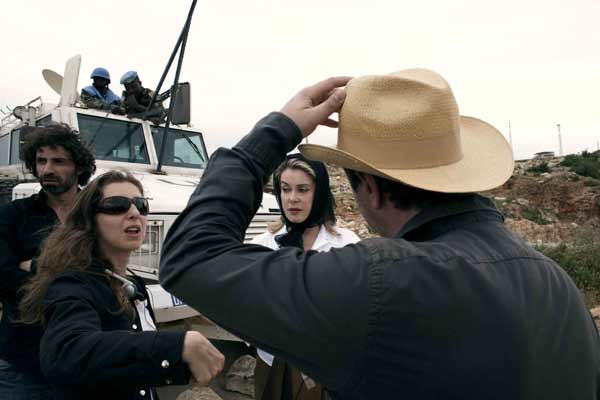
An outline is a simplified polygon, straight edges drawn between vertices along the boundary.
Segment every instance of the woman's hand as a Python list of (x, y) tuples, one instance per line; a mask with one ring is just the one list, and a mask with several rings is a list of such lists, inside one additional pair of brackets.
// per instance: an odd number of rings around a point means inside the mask
[(208, 339), (198, 332), (194, 331), (188, 331), (185, 335), (182, 354), (183, 361), (187, 363), (194, 379), (201, 385), (206, 385), (223, 369), (225, 357), (212, 345)]

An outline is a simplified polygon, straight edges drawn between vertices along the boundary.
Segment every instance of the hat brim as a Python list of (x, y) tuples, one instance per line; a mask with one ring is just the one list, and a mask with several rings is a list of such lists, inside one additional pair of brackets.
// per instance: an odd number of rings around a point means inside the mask
[(300, 152), (307, 158), (320, 161), (337, 166), (380, 176), (407, 184), (414, 187), (437, 192), (450, 193), (464, 193), (490, 190), (502, 185), (511, 177), (514, 167), (514, 162), (511, 148), (503, 135), (492, 126), (476, 118), (460, 116), (460, 123), (463, 158), (456, 163), (428, 168), (400, 169), (378, 168), (346, 151), (337, 148), (313, 144), (303, 144), (299, 146)]

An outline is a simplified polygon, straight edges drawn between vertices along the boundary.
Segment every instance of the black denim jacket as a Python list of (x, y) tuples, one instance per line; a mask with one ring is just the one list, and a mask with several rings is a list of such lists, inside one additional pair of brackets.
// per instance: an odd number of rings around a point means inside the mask
[(280, 113), (272, 113), (257, 124), (233, 149), (219, 149), (213, 154), (200, 183), (184, 211), (169, 230), (162, 252), (160, 279), (164, 287), (215, 322), (249, 342), (287, 360), (325, 386), (336, 399), (572, 399), (589, 400), (598, 398), (600, 355), (596, 328), (577, 288), (562, 269), (512, 234), (490, 201), (476, 194), (459, 196), (457, 200), (421, 211), (393, 238), (375, 238), (323, 253), (286, 248), (275, 251), (261, 246), (242, 244), (244, 233), (261, 201), (263, 182), (302, 138), (296, 125)]
[[(52, 208), (47, 205), (45, 193), (41, 190), (38, 194), (11, 202), (0, 207), (0, 300), (3, 306), (3, 313), (0, 325), (0, 358), (12, 364), (17, 370), (28, 375), (34, 380), (44, 382), (39, 365), (39, 341), (42, 334), (41, 325), (26, 325), (15, 322), (18, 317), (17, 308), (22, 295), (19, 291), (35, 271), (35, 259), (38, 255), (43, 241), (58, 222), (58, 218)], [(32, 259), (32, 273), (26, 272), (19, 268), (19, 262)]]
[[(55, 398), (65, 400), (73, 399), (106, 400), (150, 399), (150, 392), (157, 398), (153, 387), (174, 384), (186, 384), (191, 376), (188, 368), (181, 358), (185, 331), (143, 331), (139, 313), (135, 312), (133, 317), (122, 309), (109, 284), (109, 277), (99, 269), (96, 274), (77, 272), (65, 272), (56, 277), (50, 285), (44, 300), (45, 331), (41, 341), (40, 357), (42, 369), (54, 391)], [(138, 291), (148, 298), (148, 294), (141, 278), (134, 278)], [(149, 310), (153, 317), (151, 306)]]

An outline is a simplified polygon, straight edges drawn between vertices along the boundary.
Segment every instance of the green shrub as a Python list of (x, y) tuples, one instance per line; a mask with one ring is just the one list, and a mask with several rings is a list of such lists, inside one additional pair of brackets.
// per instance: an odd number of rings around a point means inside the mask
[(540, 225), (545, 225), (550, 223), (543, 215), (540, 210), (535, 208), (526, 207), (522, 209), (521, 213), (522, 217), (536, 223)]
[(583, 151), (580, 155), (567, 155), (561, 163), (561, 165), (569, 167), (571, 171), (575, 172), (579, 175), (593, 178), (600, 179), (600, 151), (592, 152)]
[(589, 178), (584, 181), (584, 185), (588, 187), (594, 187), (600, 185), (600, 181), (596, 179), (590, 178)]
[(587, 305), (591, 308), (600, 305), (600, 229), (583, 228), (579, 230), (571, 241), (560, 245), (556, 247), (550, 247), (540, 246), (537, 249), (556, 262), (564, 269), (583, 293)]
[(527, 169), (528, 172), (539, 173), (547, 173), (551, 171), (549, 167), (547, 162), (543, 162), (541, 163), (533, 166)]

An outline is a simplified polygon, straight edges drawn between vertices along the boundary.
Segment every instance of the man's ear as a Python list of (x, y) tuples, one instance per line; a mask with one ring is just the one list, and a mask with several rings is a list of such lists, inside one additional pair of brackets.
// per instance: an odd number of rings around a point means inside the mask
[(371, 208), (376, 209), (380, 209), (383, 204), (383, 197), (379, 187), (372, 174), (362, 173), (362, 182), (367, 195), (367, 199)]

